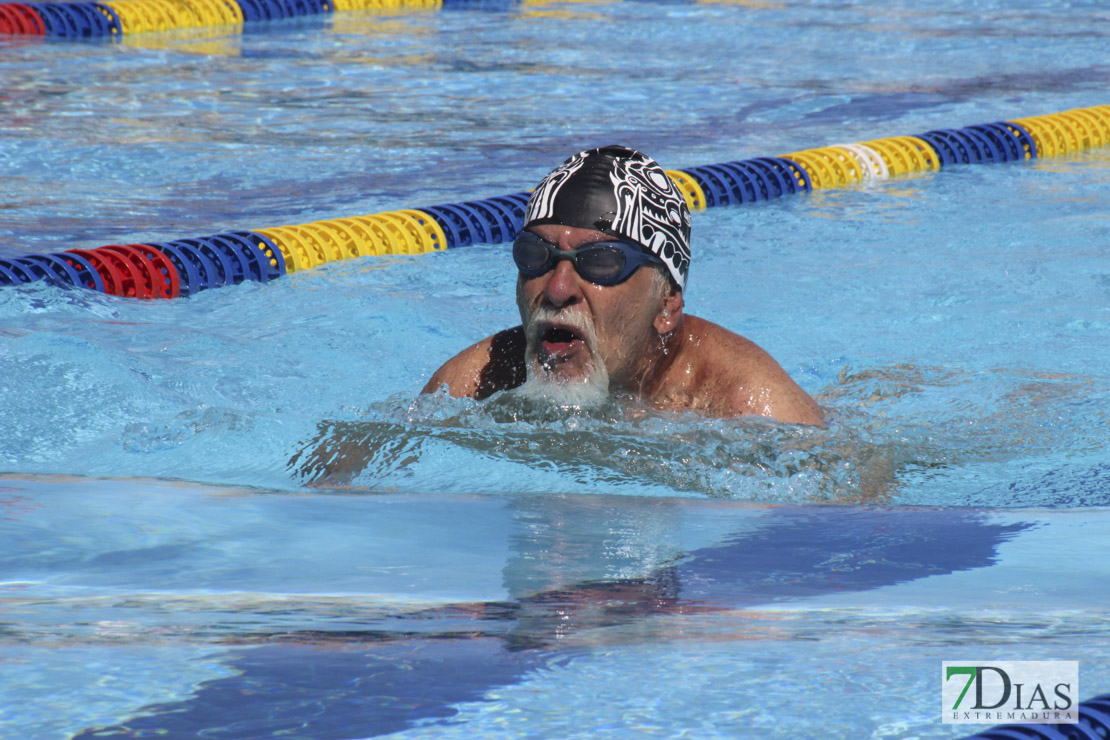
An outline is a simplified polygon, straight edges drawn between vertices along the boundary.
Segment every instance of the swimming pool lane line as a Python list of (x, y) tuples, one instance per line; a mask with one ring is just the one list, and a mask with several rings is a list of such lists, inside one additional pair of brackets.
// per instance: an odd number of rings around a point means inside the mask
[[(509, 242), (523, 225), (528, 191), (483, 199), (283, 226), (223, 232), (214, 235), (163, 242), (107, 246), (0, 260), (0, 286), (22, 284), (44, 279), (132, 298), (182, 298), (210, 288), (252, 281), (267, 282), (285, 274), (359, 256), (417, 254), (473, 245)], [(684, 195), (691, 210), (763, 201), (818, 189), (842, 187), (919, 172), (933, 172), (955, 165), (1021, 161), (1058, 156), (1110, 145), (1110, 104), (1057, 113), (950, 129), (938, 129), (914, 136), (895, 136), (852, 144), (817, 147), (787, 154), (666, 171)]]
[(1079, 721), (1075, 724), (1015, 724), (999, 725), (964, 738), (961, 740), (1106, 740), (1110, 735), (1110, 693), (1092, 698), (1077, 705)]
[(0, 3), (0, 35), (40, 36), (64, 40), (99, 39), (113, 40), (130, 34), (228, 26), (228, 32), (242, 32), (244, 24), (298, 17), (316, 16), (356, 10), (436, 10), (447, 7), (509, 8), (521, 4), (521, 0), (105, 0), (100, 1)]

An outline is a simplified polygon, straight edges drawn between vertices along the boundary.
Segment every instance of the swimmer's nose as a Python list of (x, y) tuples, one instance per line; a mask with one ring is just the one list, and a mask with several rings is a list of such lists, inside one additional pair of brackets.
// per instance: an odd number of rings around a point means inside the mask
[(544, 288), (544, 296), (550, 304), (559, 308), (576, 303), (582, 298), (580, 279), (572, 263), (568, 260), (560, 260), (552, 271)]

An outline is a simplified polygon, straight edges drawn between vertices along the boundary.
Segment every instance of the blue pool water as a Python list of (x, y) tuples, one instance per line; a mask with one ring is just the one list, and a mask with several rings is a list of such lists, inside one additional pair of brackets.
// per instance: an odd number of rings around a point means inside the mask
[[(940, 723), (941, 660), (1079, 660), (1082, 697), (1110, 691), (1106, 585), (1110, 569), (1110, 359), (1109, 149), (1064, 158), (964, 168), (695, 214), (688, 308), (764, 345), (829, 413), (828, 430), (650, 412), (626, 398), (595, 414), (539, 413), (498, 397), (482, 404), (416, 394), (443, 359), (517, 319), (505, 247), (482, 245), (423, 256), (360, 259), (173, 301), (136, 301), (38, 283), (0, 291), (0, 737), (162, 737), (725, 737), (956, 738), (980, 728)], [(498, 10), (351, 14), (271, 25), (251, 33), (146, 34), (117, 45), (0, 39), (0, 256), (261, 228), (522, 191), (574, 150), (617, 141), (643, 148), (669, 169), (1105, 104), (1107, 12), (1096, 4), (986, 3), (886, 4), (763, 2), (742, 4), (546, 3)], [(342, 442), (346, 474), (322, 472)]]

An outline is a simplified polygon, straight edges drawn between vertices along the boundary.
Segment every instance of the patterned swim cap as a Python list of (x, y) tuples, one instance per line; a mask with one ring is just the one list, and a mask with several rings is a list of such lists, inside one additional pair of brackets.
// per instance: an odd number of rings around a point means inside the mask
[(684, 198), (664, 170), (654, 160), (639, 152), (622, 146), (609, 146), (578, 153), (548, 174), (535, 189), (528, 203), (524, 226), (552, 224), (595, 230), (636, 243), (662, 260), (679, 288), (684, 290), (690, 262), (690, 213)]

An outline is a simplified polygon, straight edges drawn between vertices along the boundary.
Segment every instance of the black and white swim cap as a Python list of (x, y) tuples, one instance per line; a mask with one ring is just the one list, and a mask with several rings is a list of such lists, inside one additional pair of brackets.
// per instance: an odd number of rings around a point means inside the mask
[(680, 289), (684, 289), (690, 261), (690, 213), (684, 198), (670, 178), (656, 162), (640, 152), (622, 146), (609, 146), (578, 153), (547, 175), (535, 189), (528, 203), (524, 227), (552, 224), (595, 230), (634, 242), (662, 259)]

